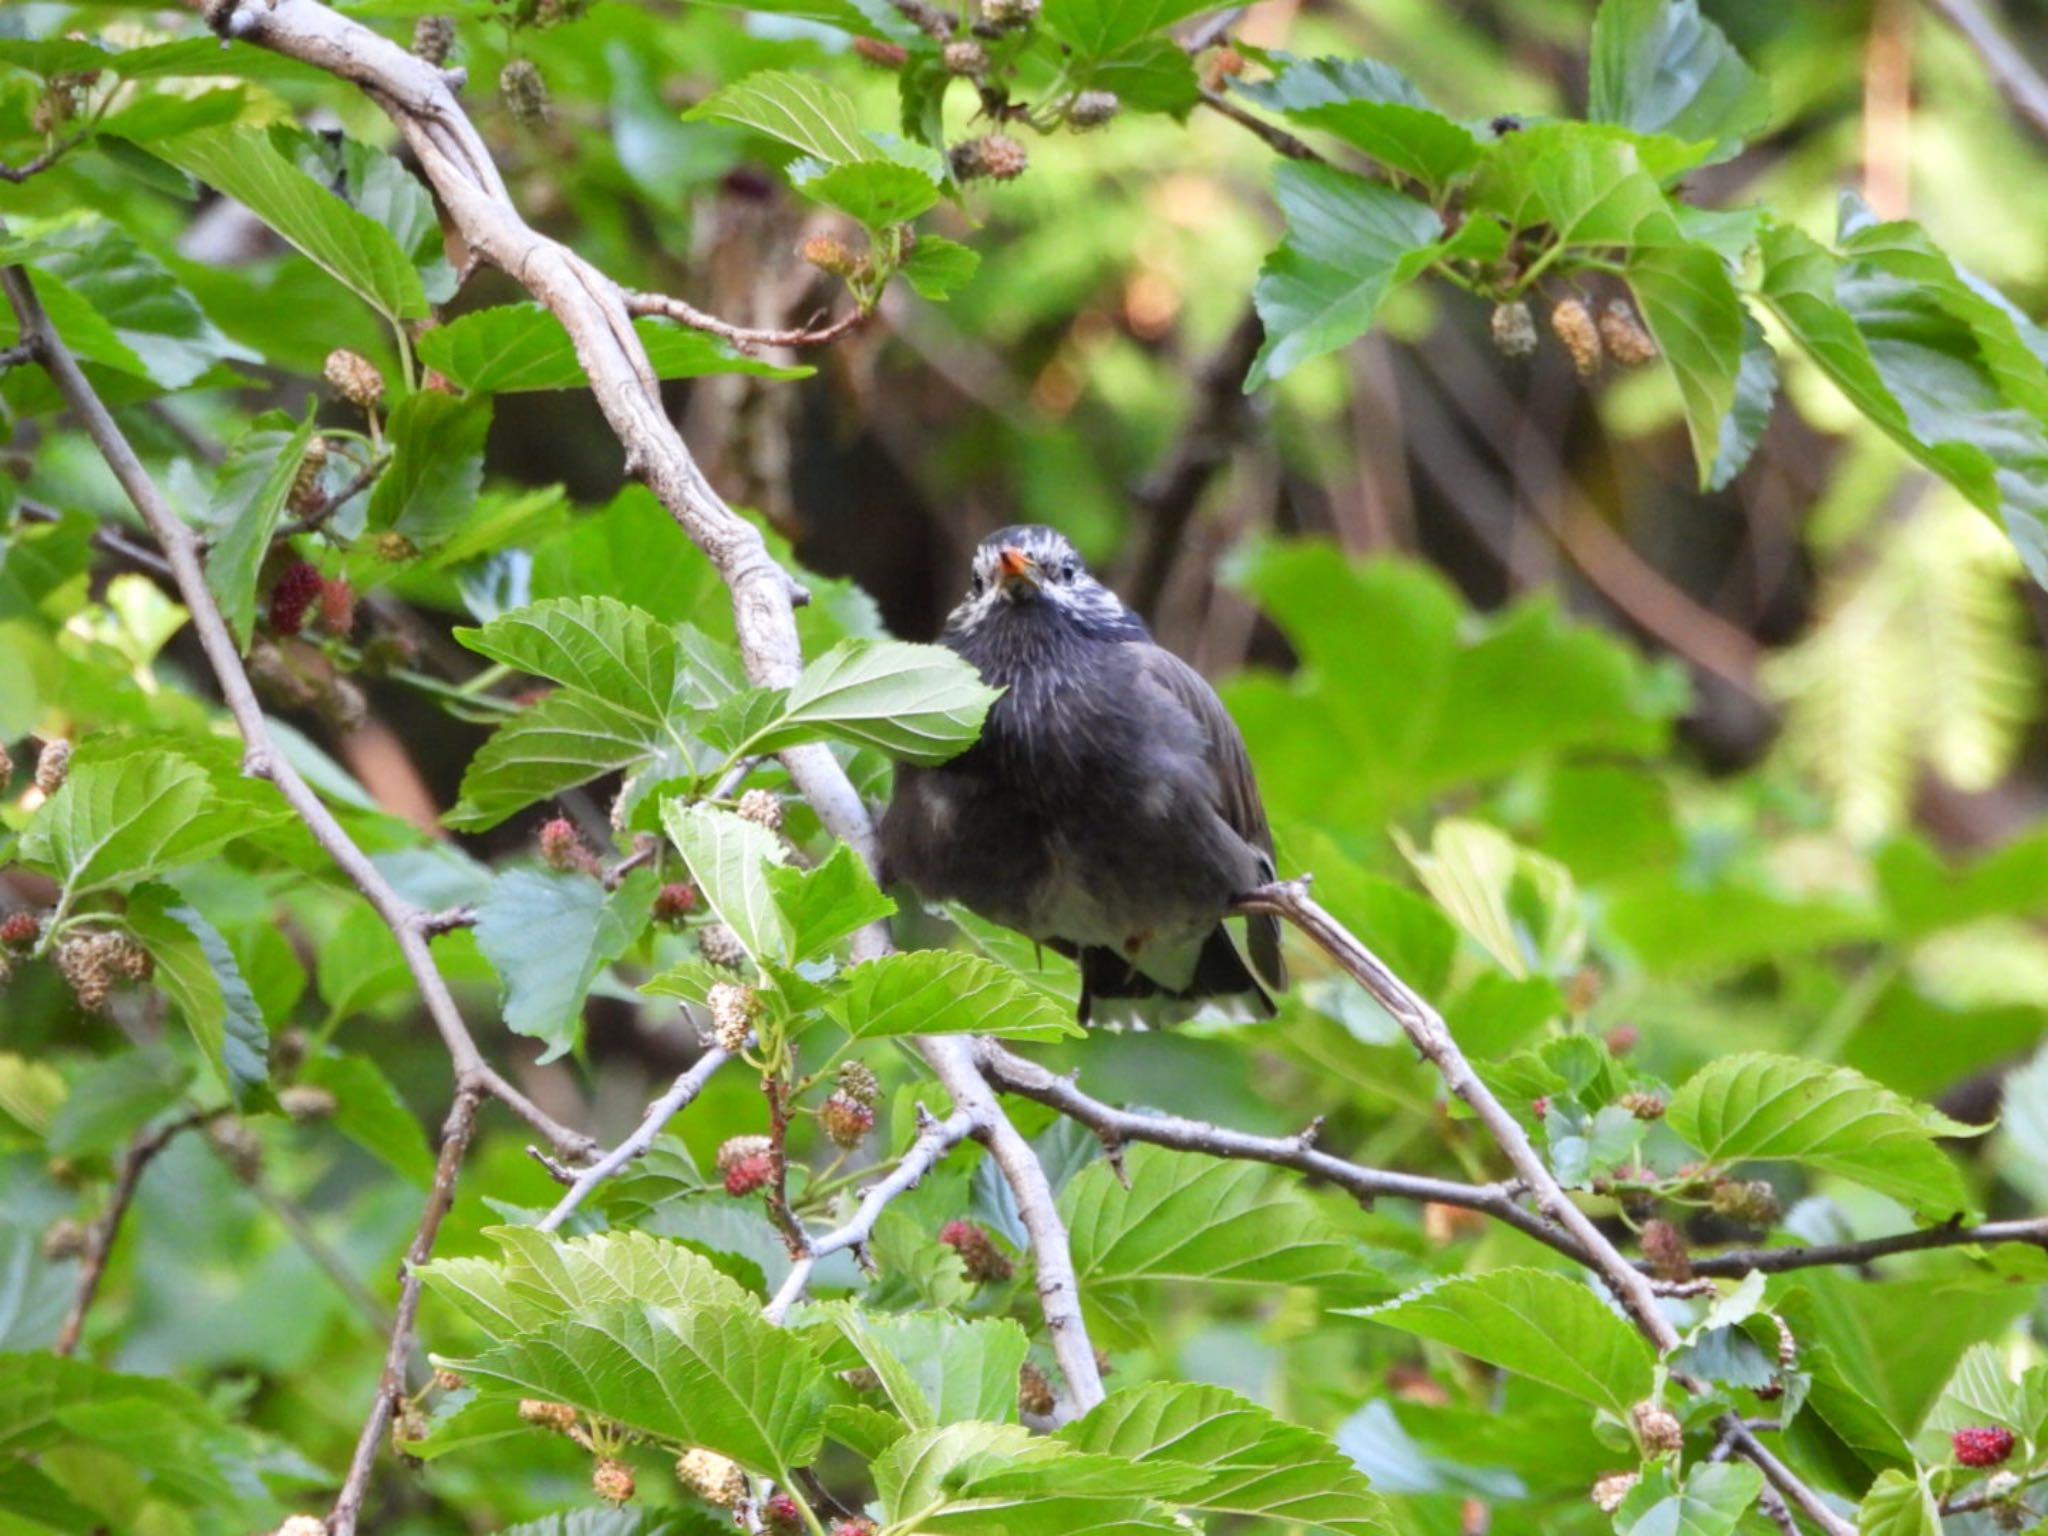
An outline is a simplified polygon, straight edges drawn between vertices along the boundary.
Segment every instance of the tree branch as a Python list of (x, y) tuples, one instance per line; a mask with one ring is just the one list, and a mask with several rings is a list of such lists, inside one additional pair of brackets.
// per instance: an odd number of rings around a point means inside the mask
[(376, 1395), (327, 1526), (332, 1536), (353, 1536), (376, 1457), (405, 1388), (422, 1285), (417, 1269), (429, 1260), (441, 1224), (453, 1202), (457, 1177), (473, 1133), (483, 1089), (477, 1083), (460, 1083), (446, 1121), (429, 1199), (401, 1269), (401, 1288), (393, 1329)]
[(1994, 84), (2011, 109), (2037, 133), (2048, 138), (2048, 83), (2001, 31), (1976, 0), (1926, 0), (1931, 9), (1962, 35), (1984, 64)]
[(801, 347), (828, 344), (858, 327), (869, 317), (869, 312), (857, 308), (823, 326), (770, 329), (744, 327), (701, 311), (682, 300), (667, 295), (628, 291), (623, 295), (629, 312), (636, 316), (662, 316), (686, 327), (719, 336), (746, 352), (763, 347)]
[[(734, 513), (712, 487), (669, 419), (623, 290), (574, 251), (530, 228), (515, 209), (484, 143), (459, 106), (443, 73), (362, 24), (314, 0), (215, 0), (208, 17), (218, 31), (314, 65), (359, 86), (392, 118), (449, 219), (477, 258), (505, 271), (543, 303), (567, 330), (600, 409), (624, 448), (626, 469), (644, 481), (711, 561), (731, 593), (739, 648), (751, 683), (784, 688), (796, 680), (803, 662), (792, 609), (808, 596), (769, 555), (758, 530)], [(918, 1041), (918, 1048), (987, 1147), (1012, 1190), (1033, 1246), (1039, 1292), (1051, 1341), (1075, 1404), (1083, 1411), (1101, 1399), (1102, 1388), (1076, 1295), (1071, 1254), (1044, 1171), (974, 1066), (971, 1045), (955, 1036)], [(810, 743), (780, 753), (783, 766), (826, 830), (874, 864), (873, 824), (857, 790), (827, 746)], [(857, 954), (886, 952), (887, 933), (876, 929), (856, 942)]]
[(678, 1076), (667, 1092), (650, 1103), (635, 1131), (596, 1161), (576, 1172), (567, 1192), (536, 1225), (543, 1232), (555, 1232), (599, 1184), (645, 1153), (666, 1123), (696, 1098), (713, 1075), (731, 1058), (729, 1053), (714, 1044), (688, 1069)]
[(1890, 1255), (1954, 1247), (2016, 1242), (2048, 1249), (2048, 1216), (1984, 1223), (1975, 1226), (1949, 1225), (1848, 1242), (1729, 1250), (1691, 1259), (1691, 1268), (1696, 1275), (1738, 1278), (1752, 1271), (1779, 1273), (1824, 1266), (1860, 1266)]
[(785, 1321), (789, 1310), (803, 1296), (818, 1260), (847, 1248), (862, 1250), (871, 1237), (875, 1224), (890, 1202), (917, 1186), (927, 1172), (975, 1128), (973, 1118), (962, 1110), (942, 1122), (932, 1120), (920, 1103), (918, 1107), (919, 1136), (889, 1176), (867, 1188), (852, 1218), (832, 1232), (808, 1239), (807, 1251), (799, 1258), (764, 1311), (769, 1320), (779, 1324)]
[(203, 1125), (226, 1109), (189, 1112), (152, 1130), (138, 1131), (122, 1158), (106, 1206), (88, 1230), (80, 1273), (72, 1303), (61, 1323), (52, 1350), (62, 1357), (74, 1353), (88, 1313), (96, 1300), (115, 1241), (147, 1166), (182, 1132)]

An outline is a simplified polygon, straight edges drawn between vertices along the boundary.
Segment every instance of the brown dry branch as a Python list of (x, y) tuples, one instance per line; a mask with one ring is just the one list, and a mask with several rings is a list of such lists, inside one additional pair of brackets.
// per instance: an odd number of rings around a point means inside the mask
[(630, 314), (664, 317), (684, 326), (721, 337), (742, 350), (750, 352), (763, 347), (806, 347), (828, 344), (855, 329), (867, 319), (870, 312), (855, 308), (834, 321), (819, 326), (770, 329), (740, 326), (702, 311), (682, 300), (666, 295), (628, 291), (623, 295)]

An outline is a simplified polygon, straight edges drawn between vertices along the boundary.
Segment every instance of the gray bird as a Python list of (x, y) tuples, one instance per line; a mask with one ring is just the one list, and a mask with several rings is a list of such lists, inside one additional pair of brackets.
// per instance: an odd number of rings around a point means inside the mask
[(1006, 527), (982, 542), (973, 558), (968, 594), (947, 620), (941, 640), (1001, 690), (975, 747), (940, 767), (899, 766), (894, 797), (880, 829), (885, 878), (905, 880), (928, 900), (951, 900), (1078, 961), (1082, 984), (1078, 1016), (1086, 1023), (1099, 999), (1246, 997), (1262, 1017), (1275, 1011), (1268, 991), (1286, 987), (1276, 917), (1248, 917), (1249, 968), (1222, 922), (1234, 898), (1275, 877), (1271, 837), (1241, 734), (1208, 683), (1185, 662), (1153, 643), (1142, 621), (1088, 572), (1068, 541), (1049, 527)]

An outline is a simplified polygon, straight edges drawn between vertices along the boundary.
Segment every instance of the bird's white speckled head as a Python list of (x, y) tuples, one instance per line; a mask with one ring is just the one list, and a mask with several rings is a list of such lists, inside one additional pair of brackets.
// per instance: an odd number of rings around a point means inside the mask
[(967, 595), (949, 617), (946, 628), (952, 634), (968, 634), (1032, 608), (1037, 615), (1065, 617), (1083, 630), (1124, 632), (1143, 628), (1116, 595), (1092, 576), (1070, 542), (1056, 530), (1042, 525), (1012, 525), (989, 535), (974, 552)]

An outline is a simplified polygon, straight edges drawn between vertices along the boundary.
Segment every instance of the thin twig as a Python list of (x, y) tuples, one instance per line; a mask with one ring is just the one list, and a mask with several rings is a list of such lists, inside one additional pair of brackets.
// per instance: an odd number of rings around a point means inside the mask
[(481, 1085), (467, 1082), (459, 1085), (444, 1126), (432, 1188), (420, 1222), (401, 1269), (400, 1294), (390, 1341), (372, 1408), (360, 1434), (351, 1462), (328, 1522), (330, 1536), (353, 1536), (376, 1458), (390, 1422), (405, 1391), (422, 1286), (418, 1269), (429, 1260), (441, 1224), (452, 1205), (460, 1168), (472, 1136), (482, 1095)]
[(723, 1048), (713, 1045), (686, 1071), (678, 1076), (667, 1092), (650, 1103), (635, 1131), (599, 1159), (574, 1174), (570, 1188), (536, 1226), (543, 1232), (557, 1231), (597, 1186), (643, 1154), (670, 1119), (694, 1100), (711, 1078), (731, 1057)]
[(324, 495), (317, 506), (303, 516), (278, 528), (274, 537), (281, 539), (319, 530), (349, 501), (371, 487), (390, 463), (390, 454), (376, 455), (361, 467), (349, 483), (331, 495)]
[(48, 169), (66, 154), (90, 136), (90, 129), (79, 131), (65, 138), (18, 167), (0, 163), (0, 180), (13, 184), (21, 184)]
[(1975, 0), (1927, 0), (1929, 7), (1949, 23), (1978, 54), (1994, 84), (2011, 109), (2037, 133), (2048, 138), (2048, 83), (2001, 31)]
[(1213, 111), (1247, 129), (1281, 155), (1293, 159), (1326, 163), (1325, 158), (1305, 141), (1285, 129), (1258, 117), (1222, 92), (1204, 86), (1199, 88), (1202, 103)]
[(667, 295), (627, 291), (623, 295), (628, 311), (635, 316), (657, 316), (667, 318), (686, 327), (719, 336), (745, 351), (766, 347), (802, 347), (828, 344), (861, 325), (868, 317), (870, 312), (857, 308), (822, 326), (770, 329), (745, 327), (712, 316), (679, 299)]
[(764, 1192), (766, 1210), (770, 1221), (782, 1238), (793, 1262), (802, 1262), (809, 1253), (809, 1236), (791, 1208), (787, 1191), (787, 1141), (790, 1117), (783, 1084), (773, 1074), (762, 1077), (761, 1088), (768, 1104), (770, 1119), (769, 1150), (768, 1154), (770, 1173)]
[(920, 1104), (918, 1108), (920, 1134), (888, 1177), (867, 1188), (852, 1217), (838, 1229), (808, 1239), (807, 1251), (796, 1263), (765, 1309), (765, 1315), (779, 1325), (806, 1289), (818, 1261), (843, 1249), (864, 1249), (881, 1214), (894, 1199), (916, 1187), (928, 1171), (974, 1129), (973, 1118), (959, 1111), (942, 1122), (932, 1120)]
[[(102, 525), (95, 528), (91, 537), (92, 543), (99, 548), (149, 570), (153, 574), (168, 581), (173, 579), (172, 567), (160, 554), (130, 539), (118, 530)], [(24, 520), (47, 524), (61, 521), (63, 514), (56, 509), (43, 504), (24, 500), (18, 504), (18, 513)]]
[(1697, 1275), (1738, 1278), (1752, 1271), (1778, 1273), (1825, 1266), (1860, 1266), (1890, 1255), (1947, 1248), (2015, 1242), (2048, 1249), (2048, 1216), (2017, 1220), (1989, 1222), (1972, 1226), (1948, 1225), (1870, 1239), (1833, 1243), (1731, 1250), (1691, 1258), (1691, 1267)]
[(52, 1349), (57, 1355), (68, 1356), (76, 1350), (88, 1312), (96, 1300), (115, 1241), (147, 1167), (182, 1132), (202, 1125), (227, 1110), (221, 1109), (189, 1112), (156, 1128), (136, 1132), (122, 1158), (106, 1206), (88, 1229), (85, 1249), (72, 1303), (61, 1323)]

